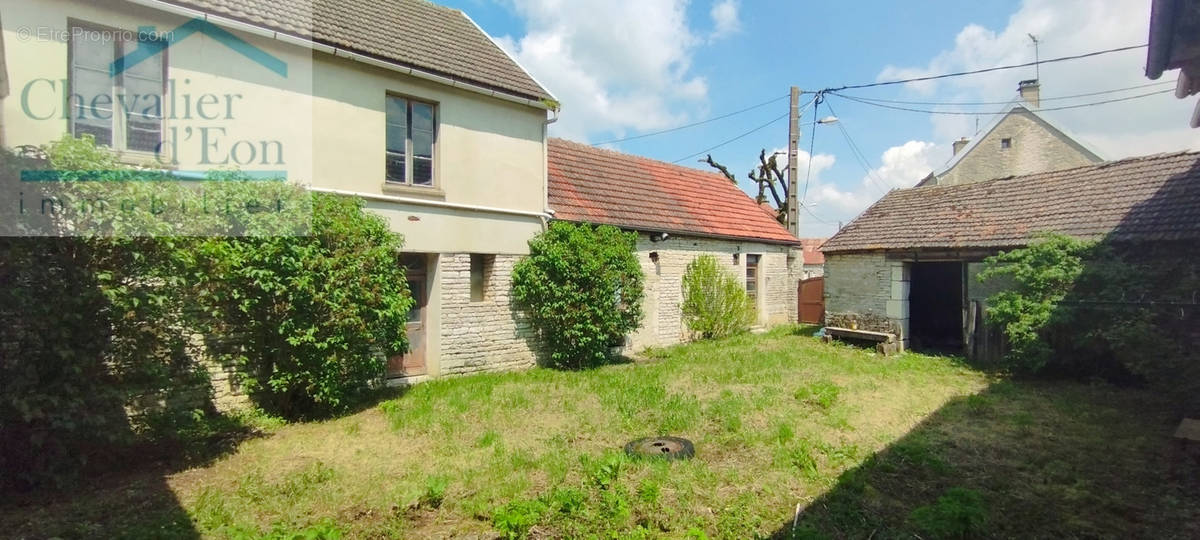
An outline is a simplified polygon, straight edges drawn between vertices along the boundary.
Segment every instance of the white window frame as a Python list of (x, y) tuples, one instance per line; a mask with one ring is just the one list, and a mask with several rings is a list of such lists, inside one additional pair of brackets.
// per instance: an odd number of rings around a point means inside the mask
[[(438, 176), (438, 143), (440, 128), (439, 107), (436, 102), (416, 98), (406, 95), (394, 93), (386, 93), (384, 106), (385, 124), (385, 167), (384, 174), (385, 186), (400, 186), (420, 189), (435, 190), (439, 187)], [(387, 146), (387, 100), (398, 99), (404, 101), (406, 112), (405, 161), (404, 176), (403, 180), (397, 180), (390, 177), (386, 165), (391, 150)], [(413, 136), (413, 104), (425, 105), (431, 108), (433, 127), (430, 161), (430, 182), (426, 184), (417, 184), (413, 182), (414, 163), (415, 159)]]
[[(161, 53), (162, 67), (159, 109), (159, 130), (158, 151), (128, 149), (128, 136), (129, 124), (124, 108), (120, 106), (120, 99), (125, 93), (125, 72), (113, 77), (110, 96), (112, 100), (111, 121), (111, 148), (121, 156), (133, 156), (141, 158), (158, 158), (168, 161), (166, 139), (167, 128), (166, 117), (169, 63), (168, 50), (164, 47)], [(76, 128), (77, 103), (72, 99), (76, 94), (75, 59), (75, 42), (73, 37), (67, 39), (67, 84), (68, 132), (77, 137)], [(68, 19), (68, 28), (71, 36), (77, 35), (76, 30), (106, 32), (119, 36), (138, 32), (128, 32), (92, 22), (75, 19)], [(118, 37), (113, 40), (113, 61), (125, 53), (125, 45), (128, 41)]]

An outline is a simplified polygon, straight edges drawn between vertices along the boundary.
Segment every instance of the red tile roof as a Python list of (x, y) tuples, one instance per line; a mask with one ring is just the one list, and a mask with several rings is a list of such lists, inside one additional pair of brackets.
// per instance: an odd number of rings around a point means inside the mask
[(1051, 172), (1001, 178), (969, 184), (893, 190), (825, 243), (820, 249), (827, 254), (839, 252), (898, 249), (1010, 248), (1026, 245), (1036, 232), (1057, 232), (1081, 238), (1139, 242), (1200, 240), (1200, 152), (1187, 152), (1146, 156)]
[(760, 208), (753, 199), (722, 175), (594, 147), (560, 139), (549, 139), (548, 146), (549, 202), (556, 219), (614, 225), (631, 229), (668, 232), (705, 237), (741, 239), (797, 245), (801, 242)]
[(825, 238), (803, 238), (799, 240), (802, 244), (803, 260), (804, 265), (822, 265), (825, 261), (825, 256), (820, 250), (823, 243), (829, 239)]

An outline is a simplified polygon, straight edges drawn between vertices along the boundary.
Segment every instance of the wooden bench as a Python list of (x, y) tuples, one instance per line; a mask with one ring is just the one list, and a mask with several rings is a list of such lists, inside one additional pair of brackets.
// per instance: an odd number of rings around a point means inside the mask
[(823, 340), (828, 343), (837, 338), (876, 342), (876, 351), (881, 354), (886, 355), (897, 354), (901, 349), (901, 344), (896, 338), (896, 334), (838, 327), (825, 327)]

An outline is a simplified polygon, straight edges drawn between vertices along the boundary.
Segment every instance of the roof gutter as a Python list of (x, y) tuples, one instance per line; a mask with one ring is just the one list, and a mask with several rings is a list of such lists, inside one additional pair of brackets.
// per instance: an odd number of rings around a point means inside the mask
[(1160, 78), (1170, 61), (1171, 46), (1173, 35), (1176, 5), (1176, 0), (1152, 0), (1146, 68), (1145, 72), (1148, 79), (1155, 80)]
[(538, 212), (467, 204), (451, 203), (414, 198), (394, 196), (371, 193), (316, 187), (309, 187), (309, 191), (346, 196), (357, 197), (368, 200), (416, 205), (478, 212), (532, 217), (547, 220), (553, 216), (547, 212)]
[(527, 98), (446, 77), (429, 71), (379, 59), (342, 48), (319, 43), (311, 39), (305, 38), (194, 9), (180, 6), (159, 0), (126, 0), (131, 3), (190, 18), (203, 20), (215, 25), (282, 42), (287, 44), (306, 48), (438, 83), (471, 92), (544, 110), (557, 110), (557, 103)]
[(566, 221), (576, 223), (593, 223), (597, 225), (609, 225), (630, 231), (648, 233), (666, 233), (670, 235), (733, 241), (802, 247), (802, 240), (785, 240), (735, 236), (675, 229), (651, 228), (611, 223), (589, 222), (581, 220), (554, 218), (560, 221)]

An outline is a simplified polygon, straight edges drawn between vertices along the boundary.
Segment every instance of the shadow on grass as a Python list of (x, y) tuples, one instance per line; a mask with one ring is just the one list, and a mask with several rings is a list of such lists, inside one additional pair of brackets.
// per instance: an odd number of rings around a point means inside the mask
[(980, 394), (953, 399), (902, 438), (839, 477), (833, 487), (803, 508), (794, 520), (781, 525), (771, 538), (948, 538), (1111, 537), (1200, 538), (1200, 465), (1170, 438), (1178, 419), (1171, 406), (1146, 392), (1117, 389), (1103, 384), (998, 382)]

